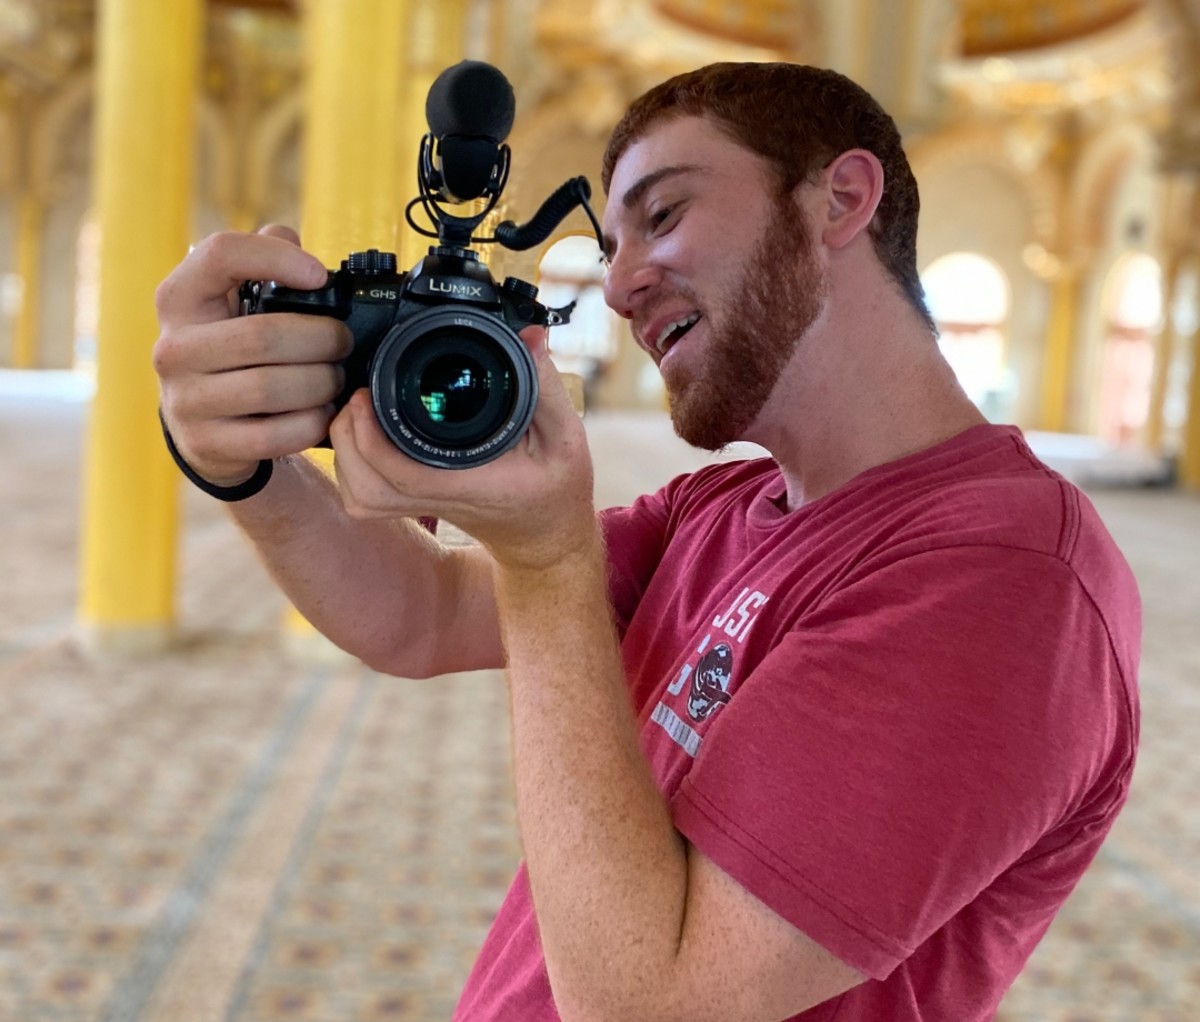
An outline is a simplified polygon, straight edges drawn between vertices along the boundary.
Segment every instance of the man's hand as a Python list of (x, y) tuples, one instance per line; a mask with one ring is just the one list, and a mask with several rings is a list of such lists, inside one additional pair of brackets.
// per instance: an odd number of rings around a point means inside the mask
[(358, 518), (431, 516), (450, 522), (483, 543), (502, 569), (540, 571), (591, 547), (596, 532), (592, 494), (592, 466), (582, 424), (551, 361), (544, 329), (528, 328), (521, 335), (533, 354), (539, 375), (539, 402), (530, 428), (517, 446), (496, 460), (465, 470), (438, 469), (419, 463), (399, 451), (379, 428), (367, 391), (356, 392), (329, 430), (337, 454), (335, 465), (347, 511)]
[(260, 461), (302, 451), (322, 441), (335, 411), (332, 402), (344, 385), (344, 373), (336, 363), (348, 355), (352, 341), (345, 325), (331, 317), (277, 313), (238, 317), (237, 289), (246, 279), (271, 279), (296, 289), (323, 286), (327, 271), (316, 258), (300, 249), (297, 235), (284, 227), (269, 227), (257, 234), (221, 233), (202, 240), (159, 287), (156, 300), (161, 333), (154, 349), (154, 366), (160, 378), (162, 413), (179, 452), (199, 475), (219, 485), (233, 485), (251, 476)]

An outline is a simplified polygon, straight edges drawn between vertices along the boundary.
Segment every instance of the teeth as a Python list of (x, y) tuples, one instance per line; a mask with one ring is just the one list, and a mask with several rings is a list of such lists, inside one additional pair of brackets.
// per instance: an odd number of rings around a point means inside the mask
[(691, 314), (684, 318), (669, 324), (661, 331), (655, 342), (655, 346), (660, 353), (664, 353), (664, 347), (668, 338), (677, 330), (685, 328), (697, 322), (700, 317), (698, 312)]

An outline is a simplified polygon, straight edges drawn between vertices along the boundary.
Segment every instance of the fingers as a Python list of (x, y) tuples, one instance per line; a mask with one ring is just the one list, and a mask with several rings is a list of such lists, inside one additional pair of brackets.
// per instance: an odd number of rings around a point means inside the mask
[(186, 388), (175, 387), (164, 391), (163, 410), (169, 420), (192, 420), (274, 415), (318, 408), (333, 403), (344, 387), (346, 374), (340, 366), (328, 363), (252, 367), (195, 376)]
[(327, 271), (316, 258), (298, 247), (294, 233), (274, 226), (269, 233), (250, 234), (227, 232), (212, 235), (199, 242), (157, 289), (156, 302), (159, 320), (164, 329), (227, 318), (230, 314), (229, 294), (246, 280), (270, 279), (294, 288), (317, 288), (327, 280)]
[(285, 225), (273, 224), (268, 224), (259, 229), (258, 234), (285, 240), (296, 246), (300, 246), (300, 239), (298, 233), (293, 229)]
[(193, 422), (186, 433), (186, 448), (176, 439), (176, 444), (186, 461), (202, 476), (214, 482), (246, 475), (262, 459), (270, 460), (318, 446), (326, 436), (334, 413), (332, 404), (261, 418), (204, 419)]
[(532, 325), (524, 328), (519, 332), (519, 336), (526, 345), (536, 360), (540, 353), (549, 350), (549, 329), (543, 326)]
[(250, 472), (259, 460), (294, 453), (321, 442), (334, 412), (332, 403), (344, 385), (344, 372), (336, 363), (348, 356), (353, 343), (347, 326), (328, 317), (282, 314), (235, 316), (231, 298), (246, 279), (271, 279), (298, 289), (324, 285), (328, 273), (318, 260), (298, 247), (298, 236), (287, 228), (272, 226), (257, 234), (225, 232), (200, 241), (158, 289), (156, 301), (162, 331), (153, 351), (153, 364), (160, 378), (162, 411), (179, 452), (199, 474), (214, 481)]
[(571, 430), (578, 425), (579, 414), (558, 370), (552, 359), (548, 342), (549, 332), (543, 328), (531, 327), (521, 332), (520, 336), (529, 347), (538, 374), (539, 398), (534, 420), (534, 436), (548, 433), (552, 435)]
[(286, 313), (269, 313), (237, 318), (163, 332), (155, 347), (153, 357), (155, 369), (164, 380), (188, 373), (218, 373), (245, 367), (340, 361), (350, 354), (353, 344), (349, 329), (342, 323), (329, 317)]
[(466, 470), (438, 468), (417, 461), (396, 447), (379, 426), (368, 390), (359, 389), (331, 424), (330, 437), (336, 453), (335, 463), (340, 465), (339, 476), (346, 488), (343, 495), (347, 508), (358, 517), (395, 516), (413, 517), (426, 515), (454, 520), (454, 512), (465, 502), (469, 504), (486, 501), (486, 480), (498, 476), (508, 482), (513, 480), (502, 466), (503, 458)]
[[(358, 390), (330, 425), (330, 438), (336, 453), (334, 464), (344, 506), (352, 517), (361, 518), (415, 516), (423, 513), (405, 493), (402, 482), (395, 479), (395, 469), (405, 472), (422, 468), (395, 449), (379, 428), (367, 390)], [(397, 457), (407, 464), (393, 462)]]

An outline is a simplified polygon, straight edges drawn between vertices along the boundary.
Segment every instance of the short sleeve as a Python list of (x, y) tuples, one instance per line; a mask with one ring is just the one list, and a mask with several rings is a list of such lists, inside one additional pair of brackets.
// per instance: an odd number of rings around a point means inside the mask
[(640, 497), (631, 506), (605, 509), (599, 513), (598, 518), (605, 543), (608, 572), (609, 596), (619, 633), (622, 637), (663, 555), (669, 535), (670, 507), (670, 492), (665, 488), (651, 495)]
[(882, 978), (1055, 828), (1064, 826), (1100, 790), (1128, 767), (1130, 739), (1122, 686), (1103, 623), (1069, 566), (1052, 557), (1024, 550), (965, 547), (921, 553), (882, 568), (824, 600), (783, 636), (720, 711), (672, 805), (677, 826), (690, 841), (764, 902), (838, 957), (876, 978)]

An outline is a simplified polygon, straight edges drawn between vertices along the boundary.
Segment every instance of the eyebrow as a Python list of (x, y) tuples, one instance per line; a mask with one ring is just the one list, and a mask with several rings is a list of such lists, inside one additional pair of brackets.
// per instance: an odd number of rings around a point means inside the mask
[[(678, 164), (660, 168), (639, 178), (622, 196), (621, 205), (627, 210), (632, 210), (642, 202), (647, 192), (663, 180), (689, 173), (705, 172), (707, 168), (694, 164)], [(604, 240), (604, 256), (610, 260), (615, 250), (606, 232)]]
[(680, 164), (664, 167), (645, 175), (637, 181), (627, 190), (622, 199), (622, 205), (627, 209), (632, 209), (644, 198), (645, 193), (661, 181), (667, 178), (687, 173), (700, 171), (704, 168), (694, 164)]

